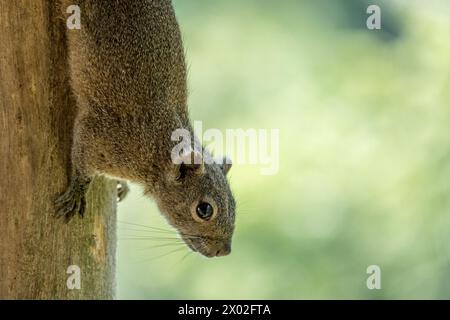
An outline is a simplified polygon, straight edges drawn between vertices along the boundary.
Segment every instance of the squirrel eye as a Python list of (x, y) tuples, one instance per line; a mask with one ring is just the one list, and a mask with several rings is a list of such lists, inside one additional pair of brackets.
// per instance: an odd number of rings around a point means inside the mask
[(205, 202), (200, 202), (197, 207), (196, 210), (197, 215), (202, 219), (205, 220), (209, 220), (213, 214), (213, 208), (209, 203)]

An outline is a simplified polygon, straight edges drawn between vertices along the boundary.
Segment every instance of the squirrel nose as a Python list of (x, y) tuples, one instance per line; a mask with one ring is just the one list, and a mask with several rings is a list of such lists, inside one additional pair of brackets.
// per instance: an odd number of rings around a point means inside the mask
[(216, 256), (223, 256), (227, 255), (231, 253), (231, 244), (229, 243), (225, 243), (218, 251), (217, 249)]

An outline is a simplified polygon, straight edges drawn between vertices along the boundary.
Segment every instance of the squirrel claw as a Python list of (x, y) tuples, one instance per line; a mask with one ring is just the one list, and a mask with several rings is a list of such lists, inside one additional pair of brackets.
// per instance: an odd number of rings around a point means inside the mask
[(118, 180), (117, 183), (117, 201), (119, 202), (123, 201), (125, 197), (126, 197), (130, 190), (128, 185), (127, 182)]
[(71, 189), (70, 189), (63, 194), (55, 201), (56, 211), (56, 216), (64, 218), (65, 222), (69, 222), (74, 215), (78, 214), (82, 217), (84, 216), (85, 206), (85, 200), (84, 195), (81, 195), (75, 192)]

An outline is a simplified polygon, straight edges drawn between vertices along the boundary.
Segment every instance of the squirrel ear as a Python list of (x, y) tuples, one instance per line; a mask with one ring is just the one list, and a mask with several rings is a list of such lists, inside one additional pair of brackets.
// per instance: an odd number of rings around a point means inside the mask
[(204, 172), (204, 167), (203, 158), (201, 152), (197, 150), (192, 150), (185, 153), (181, 154), (176, 157), (172, 159), (174, 164), (174, 175), (176, 180), (180, 180), (184, 179), (189, 172), (193, 172), (197, 174), (200, 174)]
[(231, 159), (226, 156), (224, 156), (222, 160), (219, 164), (222, 170), (225, 175), (228, 173), (232, 166), (232, 162)]

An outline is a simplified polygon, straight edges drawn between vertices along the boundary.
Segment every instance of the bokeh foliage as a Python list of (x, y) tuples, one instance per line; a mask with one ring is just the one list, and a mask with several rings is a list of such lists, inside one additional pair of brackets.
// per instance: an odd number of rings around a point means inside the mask
[[(141, 232), (119, 229), (118, 282), (118, 298), (158, 299), (171, 298), (212, 299), (216, 298), (289, 299), (314, 298), (450, 298), (450, 249), (450, 3), (446, 1), (370, 1), (381, 5), (383, 30), (371, 32), (365, 28), (367, 2), (361, 1), (299, 1), (176, 0), (175, 6), (183, 34), (189, 68), (190, 107), (192, 119), (202, 120), (205, 128), (280, 128), (280, 169), (278, 175), (262, 176), (257, 166), (234, 166), (231, 171), (231, 182), (238, 201), (237, 226), (231, 256), (210, 260), (193, 254), (183, 258), (188, 249), (157, 259), (151, 258), (172, 251), (171, 247), (149, 248), (155, 241), (124, 239)], [(140, 189), (135, 185), (128, 199), (119, 206), (119, 219), (133, 223), (167, 227), (151, 200), (143, 197)], [(374, 263), (382, 269), (382, 290), (368, 290), (366, 268)]]

